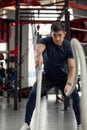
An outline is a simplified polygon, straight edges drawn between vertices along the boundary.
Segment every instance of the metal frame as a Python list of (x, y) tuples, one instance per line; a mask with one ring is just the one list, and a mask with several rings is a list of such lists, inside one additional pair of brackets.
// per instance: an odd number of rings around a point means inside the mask
[[(65, 15), (65, 24), (68, 25), (70, 25), (66, 23), (69, 22), (69, 18), (68, 14), (69, 16), (68, 9), (68, 0), (62, 1), (61, 1), (61, 3), (65, 3), (63, 7), (63, 8), (58, 9), (60, 8), (55, 9), (47, 8), (46, 7), (53, 6), (58, 6), (58, 5), (60, 2), (52, 3), (45, 5), (41, 5), (41, 7), (40, 9), (37, 4), (37, 7), (38, 8), (27, 8), (27, 7), (26, 5), (26, 9), (24, 9), (22, 8), (21, 10), (19, 0), (13, 1), (15, 0), (10, 0), (12, 1), (8, 0), (11, 1), (6, 5), (5, 1), (3, 5), (1, 6), (6, 7), (9, 5), (15, 5), (15, 20), (10, 20), (6, 19), (10, 22), (14, 21), (16, 22), (15, 31), (15, 47), (16, 47), (20, 46), (20, 50), (18, 49), (19, 50), (15, 50), (20, 52), (19, 53), (17, 52), (15, 55), (16, 59), (15, 64), (15, 83), (14, 98), (14, 110), (17, 110), (18, 108), (18, 100), (17, 102), (18, 96), (18, 89), (17, 91), (18, 84), (19, 86), (20, 93), (19, 97), (19, 101), (21, 101), (21, 82), (20, 84), (21, 80), (21, 66), (20, 64), (18, 68), (18, 54), (19, 56), (19, 60), (20, 60), (22, 52), (22, 38), (21, 40), (22, 33), (20, 33), (20, 44), (18, 39), (19, 37), (19, 33), (18, 26), (19, 28), (18, 24), (20, 21), (20, 31), (22, 30), (22, 26), (23, 24), (27, 24), (31, 23), (32, 24), (41, 23), (45, 23), (50, 24), (54, 22), (54, 20), (35, 20), (35, 16), (34, 17), (32, 20), (32, 15), (34, 15), (32, 12), (33, 11), (37, 10), (37, 16), (38, 14), (40, 19), (40, 14), (44, 14), (45, 15), (46, 13), (41, 13), (41, 11), (45, 10), (48, 11), (58, 11), (56, 12), (58, 13), (53, 13), (54, 16), (54, 14), (60, 16), (56, 18), (58, 19), (56, 20), (61, 20), (62, 16)], [(66, 26), (66, 30), (70, 29), (69, 27), (71, 26)], [(19, 85), (18, 83), (18, 72), (19, 73)], [(26, 16), (24, 15), (28, 15), (31, 14), (31, 17)], [(52, 15), (52, 13), (48, 13), (46, 14), (51, 15)], [(30, 5), (30, 3), (25, 4), (28, 5)], [(25, 17), (29, 19), (27, 19), (25, 21)], [(68, 38), (70, 34), (67, 34)], [(52, 17), (50, 16), (50, 18), (53, 18), (53, 15)], [(60, 12), (59, 14), (58, 12), (59, 10)], [(20, 17), (19, 19), (19, 15), (20, 13)], [(66, 18), (67, 16), (67, 20), (66, 22)], [(45, 7), (43, 6), (47, 6)], [(20, 70), (19, 68), (20, 66)]]

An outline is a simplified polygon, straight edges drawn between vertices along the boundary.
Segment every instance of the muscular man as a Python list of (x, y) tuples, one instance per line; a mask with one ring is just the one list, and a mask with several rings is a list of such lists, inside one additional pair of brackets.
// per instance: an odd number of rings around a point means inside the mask
[[(36, 47), (36, 64), (39, 65), (44, 64), (44, 68), (42, 78), (42, 85), (41, 96), (42, 96), (48, 92), (49, 90), (50, 89), (55, 86), (56, 87), (61, 90), (64, 95), (71, 87), (71, 85), (74, 79), (74, 70), (75, 72), (74, 60), (72, 50), (69, 42), (65, 37), (66, 33), (64, 27), (64, 25), (60, 22), (54, 22), (51, 26), (51, 35), (45, 38), (40, 39)], [(35, 83), (33, 86), (26, 105), (25, 119), (25, 123), (23, 125), (20, 130), (30, 130), (30, 123), (35, 106), (36, 100), (36, 94), (37, 82), (35, 82)], [(75, 115), (77, 123), (78, 126), (81, 122), (80, 119), (80, 108), (79, 103), (80, 101), (77, 89), (75, 87), (75, 89), (71, 95), (73, 103), (73, 108)]]

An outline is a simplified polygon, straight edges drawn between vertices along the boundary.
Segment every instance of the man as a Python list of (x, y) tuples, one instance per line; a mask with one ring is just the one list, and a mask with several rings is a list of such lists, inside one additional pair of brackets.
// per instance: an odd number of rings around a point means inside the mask
[[(71, 87), (72, 82), (73, 84), (74, 76), (75, 67), (74, 64), (74, 60), (71, 47), (69, 41), (65, 39), (66, 31), (65, 33), (64, 25), (60, 22), (54, 22), (51, 26), (51, 35), (45, 38), (40, 39), (36, 47), (36, 65), (39, 65), (44, 64), (44, 69), (42, 79), (42, 85), (41, 96), (42, 96), (48, 92), (49, 90), (50, 89), (55, 86), (62, 91), (62, 92), (65, 96), (65, 94)], [(35, 106), (36, 100), (36, 89), (37, 83), (34, 84), (28, 99), (26, 106), (25, 122), (24, 124), (21, 128), (20, 130), (30, 130), (30, 123)], [(73, 102), (73, 110), (74, 110), (77, 123), (78, 126), (81, 123), (80, 118), (80, 112), (79, 103), (80, 101), (77, 89), (75, 88), (74, 92), (71, 95)]]

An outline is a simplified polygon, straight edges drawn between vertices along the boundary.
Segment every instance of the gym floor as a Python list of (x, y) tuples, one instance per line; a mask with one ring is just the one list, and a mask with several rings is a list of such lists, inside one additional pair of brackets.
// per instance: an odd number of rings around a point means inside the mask
[[(46, 97), (42, 98), (41, 104), (40, 119), (39, 130), (77, 130), (76, 123), (71, 103), (70, 102), (70, 107), (68, 111), (64, 111), (64, 103), (60, 101), (57, 103), (56, 104), (56, 99), (55, 95), (48, 95), (48, 96), (47, 100)], [(18, 103), (18, 110), (14, 110), (13, 108), (14, 104), (14, 99), (12, 98), (10, 99), (10, 103), (7, 103), (7, 99), (5, 98), (0, 98), (0, 130), (19, 130), (24, 121), (25, 107), (25, 103), (26, 105), (27, 98), (23, 98), (21, 102), (22, 103)], [(35, 130), (34, 126), (35, 120), (35, 115), (34, 113), (32, 118), (31, 125), (31, 130)]]

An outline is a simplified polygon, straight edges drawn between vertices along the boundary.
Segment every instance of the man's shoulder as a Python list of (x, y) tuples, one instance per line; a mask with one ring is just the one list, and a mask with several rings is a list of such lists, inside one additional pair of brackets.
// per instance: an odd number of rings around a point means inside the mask
[(51, 36), (47, 36), (43, 38), (40, 39), (43, 40), (51, 40), (53, 38)]
[(46, 44), (52, 41), (52, 37), (50, 36), (46, 36), (48, 37), (41, 38), (38, 43), (45, 43)]

